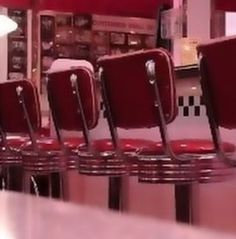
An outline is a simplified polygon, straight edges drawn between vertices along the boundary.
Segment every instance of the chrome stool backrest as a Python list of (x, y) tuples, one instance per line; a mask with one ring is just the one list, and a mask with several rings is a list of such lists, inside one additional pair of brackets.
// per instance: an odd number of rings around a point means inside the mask
[(31, 140), (35, 148), (36, 146), (36, 141), (35, 132), (41, 128), (41, 115), (39, 101), (36, 89), (30, 81), (26, 80), (17, 80), (15, 81), (9, 81), (0, 83), (0, 116), (1, 126), (4, 133), (9, 133), (28, 134)]
[(59, 140), (63, 145), (63, 137), (61, 132), (62, 130), (75, 131), (82, 131), (84, 136), (86, 147), (91, 148), (91, 142), (89, 130), (93, 128), (97, 125), (99, 111), (98, 107), (96, 87), (94, 76), (93, 67), (90, 63), (84, 60), (57, 59), (52, 65), (48, 73), (47, 89), (49, 102), (54, 122), (57, 135)]
[(168, 52), (162, 49), (154, 49), (152, 50), (140, 51), (133, 53), (125, 54), (117, 56), (105, 57), (100, 58), (98, 62), (100, 66), (100, 78), (103, 92), (103, 96), (113, 141), (114, 145), (119, 149), (119, 138), (117, 134), (117, 128), (133, 129), (136, 128), (147, 128), (159, 126), (160, 132), (165, 149), (165, 153), (171, 157), (173, 153), (170, 146), (166, 125), (174, 120), (177, 113), (175, 86), (174, 81), (173, 62)]
[(223, 147), (220, 130), (220, 127), (228, 129), (236, 129), (236, 111), (233, 103), (236, 102), (236, 93), (235, 95), (236, 87), (236, 66), (235, 62), (236, 50), (236, 36), (233, 37), (225, 37), (212, 40), (206, 43), (199, 44), (197, 48), (200, 58), (200, 62), (201, 84), (204, 98), (207, 109), (207, 114), (214, 144), (219, 158), (227, 164), (235, 164), (234, 160), (231, 160), (225, 153)]

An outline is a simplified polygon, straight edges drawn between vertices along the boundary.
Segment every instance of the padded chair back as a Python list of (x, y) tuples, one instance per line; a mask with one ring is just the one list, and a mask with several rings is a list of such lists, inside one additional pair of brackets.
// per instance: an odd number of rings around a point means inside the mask
[(23, 98), (29, 117), (30, 122), (33, 128), (36, 132), (41, 126), (41, 117), (39, 101), (36, 88), (34, 86), (31, 81), (25, 80), (16, 80), (14, 81), (8, 81), (0, 83), (0, 124), (4, 132), (9, 133), (29, 133), (29, 130), (22, 106), (23, 105), (19, 102), (19, 98), (17, 92), (22, 90), (22, 94)]
[(236, 60), (235, 62), (236, 54), (236, 36), (232, 37), (229, 37), (213, 40), (205, 44), (200, 44), (198, 47), (198, 51), (202, 58), (201, 62), (202, 78), (202, 83), (204, 88), (205, 86), (207, 91), (206, 95), (209, 99), (213, 110), (214, 118), (216, 122), (219, 126), (231, 129), (236, 128), (236, 111), (234, 105), (236, 101)]
[(97, 98), (96, 85), (93, 72), (93, 68), (89, 62), (83, 61), (81, 62), (89, 63), (80, 65), (81, 61), (71, 60), (73, 61), (67, 60), (66, 63), (66, 67), (60, 68), (61, 61), (58, 69), (54, 71), (49, 71), (47, 87), (50, 105), (52, 111), (54, 115), (58, 129), (71, 130), (79, 130), (79, 131), (83, 129), (83, 123), (81, 118), (81, 114), (78, 103), (78, 99), (75, 90), (72, 85), (72, 80), (76, 81), (77, 85), (87, 124), (88, 129), (94, 128), (97, 124), (99, 112)]
[(87, 68), (88, 69), (92, 72), (94, 72), (94, 71), (93, 67), (91, 63), (85, 60), (81, 60), (65, 59), (56, 59), (52, 64), (50, 68), (47, 72), (48, 74), (52, 73), (65, 71), (70, 69), (77, 68), (78, 66)]
[(129, 128), (141, 128), (158, 126), (160, 121), (157, 112), (157, 105), (155, 91), (153, 86), (150, 82), (147, 72), (147, 63), (152, 60), (155, 64), (155, 80), (158, 86), (165, 119), (167, 123), (171, 122), (175, 117), (177, 112), (176, 99), (176, 95), (174, 83), (175, 79), (173, 69), (173, 63), (169, 54), (163, 49), (154, 49), (152, 50), (140, 51), (133, 53), (124, 54), (116, 56), (106, 56), (99, 59), (98, 63), (102, 70), (102, 79), (104, 83), (106, 91), (107, 99), (110, 105), (112, 118), (116, 127)]

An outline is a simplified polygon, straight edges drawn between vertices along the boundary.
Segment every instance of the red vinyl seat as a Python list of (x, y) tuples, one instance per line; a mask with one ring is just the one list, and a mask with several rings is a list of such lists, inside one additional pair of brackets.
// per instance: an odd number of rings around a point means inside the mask
[[(90, 63), (83, 61), (65, 59), (59, 59), (54, 62), (49, 72), (48, 90), (51, 109), (55, 123), (57, 133), (59, 136), (58, 138), (64, 141), (62, 133), (62, 130), (69, 130), (82, 131), (87, 142), (82, 146), (76, 149), (78, 151), (79, 159), (79, 172), (88, 175), (103, 175), (112, 176), (116, 175), (129, 174), (133, 175), (137, 174), (137, 157), (136, 152), (141, 146), (152, 142), (147, 140), (133, 139), (130, 140), (122, 139), (122, 147), (127, 154), (125, 155), (118, 155), (114, 148), (113, 143), (110, 139), (92, 140), (90, 135), (89, 130), (97, 126), (98, 116), (99, 116), (98, 101), (99, 94), (94, 77), (93, 68)], [(76, 85), (72, 86), (72, 81), (78, 82), (76, 90)], [(124, 162), (124, 157), (129, 158), (128, 163)], [(78, 98), (81, 98), (81, 105), (79, 105)], [(81, 112), (84, 112), (84, 122)], [(75, 79), (71, 78), (74, 73)], [(130, 154), (132, 150), (134, 154)], [(70, 109), (67, 108), (70, 104)], [(78, 113), (80, 110), (80, 116)]]
[[(115, 151), (114, 145), (111, 139), (101, 139), (93, 141), (93, 149), (101, 155), (103, 155), (102, 159), (94, 157), (89, 160), (85, 157), (80, 157), (80, 172), (84, 174), (88, 174), (90, 175), (92, 171), (95, 176), (97, 172), (98, 176), (102, 174), (106, 175), (108, 170), (108, 166), (107, 161), (109, 157), (114, 161), (114, 157)], [(115, 163), (118, 167), (120, 163), (122, 166), (124, 174), (134, 175), (134, 176), (138, 174), (138, 159), (137, 154), (141, 148), (146, 146), (148, 148), (155, 144), (152, 141), (143, 139), (123, 138), (120, 141), (120, 148), (124, 154), (122, 158)], [(79, 150), (82, 156), (84, 149), (86, 152), (86, 149), (82, 144)], [(125, 166), (124, 163), (124, 158), (125, 160)], [(112, 173), (115, 174), (115, 171)], [(120, 174), (120, 172), (117, 173)]]
[[(95, 81), (93, 70), (85, 64), (80, 65), (80, 62), (73, 61), (71, 68), (69, 61), (66, 69), (61, 70), (60, 69), (51, 71), (48, 76), (48, 82), (47, 87), (50, 106), (55, 124), (56, 131), (59, 139), (63, 142), (65, 141), (63, 131), (75, 131), (83, 133), (84, 144), (77, 147), (74, 151), (78, 153), (79, 159), (79, 173), (94, 176), (109, 176), (109, 195), (118, 190), (113, 189), (118, 187), (113, 185), (118, 183), (110, 183), (115, 181), (118, 182), (121, 175), (127, 175), (130, 171), (133, 174), (137, 174), (137, 155), (136, 153), (141, 145), (147, 145), (148, 140), (122, 140), (122, 147), (126, 153), (125, 155), (116, 151), (112, 139), (104, 139), (94, 140), (91, 136), (90, 130), (97, 126), (99, 115), (98, 99), (100, 93), (96, 82)], [(112, 201), (113, 196), (109, 197), (109, 202)], [(125, 157), (130, 159), (127, 162)], [(118, 192), (117, 197), (119, 197)]]
[[(72, 99), (70, 93), (72, 93), (69, 82), (69, 89), (68, 84), (64, 84), (64, 83), (59, 80), (59, 78), (64, 77), (66, 82), (67, 83), (67, 77), (65, 73), (71, 70), (75, 73), (78, 66), (85, 70), (85, 71), (89, 72), (89, 77), (85, 74), (88, 79), (93, 73), (93, 67), (91, 63), (85, 60), (61, 59), (56, 59), (52, 64), (50, 68), (47, 72), (49, 80), (47, 84), (48, 98), (50, 106), (52, 112), (52, 116), (54, 124), (56, 131), (57, 138), (59, 143), (66, 153), (67, 157), (67, 169), (78, 169), (78, 147), (85, 142), (82, 136), (73, 138), (69, 137), (63, 137), (62, 131), (64, 129), (69, 131), (79, 129), (75, 127), (77, 122), (73, 114), (77, 109), (73, 111), (75, 105), (73, 101), (73, 96)], [(91, 92), (87, 88), (85, 95), (89, 97)], [(94, 118), (91, 120), (96, 120), (93, 112), (88, 113)], [(91, 102), (93, 108), (95, 102)], [(80, 121), (78, 126), (81, 128)], [(52, 78), (56, 81), (51, 80)], [(87, 104), (90, 106), (90, 103)], [(94, 124), (94, 122), (91, 123)]]
[(2, 136), (2, 140), (0, 142), (0, 166), (1, 170), (0, 175), (0, 179), (1, 189), (4, 190), (22, 191), (22, 183), (21, 183), (23, 179), (22, 174), (23, 176), (22, 169), (22, 158), (20, 150), (20, 146), (26, 142), (27, 142), (28, 138), (24, 136), (8, 136), (7, 137), (5, 133), (2, 133), (1, 138)]
[(232, 132), (232, 130), (236, 128), (236, 113), (234, 103), (236, 100), (236, 93), (235, 95), (236, 84), (235, 79), (236, 75), (235, 68), (236, 40), (236, 36), (231, 37), (226, 37), (215, 39), (205, 43), (199, 44), (197, 48), (200, 58), (200, 62), (201, 84), (204, 98), (206, 105), (208, 118), (214, 145), (216, 149), (217, 155), (222, 161), (232, 166), (235, 166), (235, 155), (228, 155), (222, 142), (221, 129), (223, 128), (228, 129), (228, 132)]
[[(21, 145), (28, 141), (29, 139), (28, 135), (23, 134), (19, 135), (11, 134), (9, 135), (8, 129), (4, 128), (4, 123), (5, 122), (1, 121), (2, 122), (0, 127), (1, 129), (0, 153), (1, 177), (1, 188), (4, 189), (18, 191), (22, 191), (22, 158), (20, 150)], [(7, 103), (9, 95), (2, 94), (0, 97), (1, 104), (5, 104), (7, 108), (8, 107)], [(11, 117), (10, 110), (8, 112), (8, 116)], [(0, 112), (2, 108), (3, 107), (0, 107)]]
[[(204, 182), (206, 178), (214, 180), (222, 173), (217, 172), (213, 174), (208, 170), (210, 166), (200, 159), (205, 156), (208, 160), (210, 154), (214, 159), (216, 153), (212, 143), (206, 140), (188, 140), (172, 141), (168, 135), (167, 124), (173, 122), (177, 114), (177, 109), (175, 89), (175, 78), (172, 60), (168, 52), (162, 49), (154, 49), (152, 50), (142, 51), (114, 56), (107, 56), (99, 58), (100, 73), (103, 90), (103, 96), (110, 126), (115, 144), (120, 145), (120, 140), (117, 134), (117, 129), (120, 128), (130, 129), (159, 127), (161, 139), (161, 143), (156, 143), (145, 146), (139, 151), (140, 159), (140, 169), (139, 180), (142, 182), (164, 182), (173, 183), (192, 182), (196, 181), (203, 182), (202, 167), (206, 166), (204, 173)], [(228, 144), (226, 149), (231, 151), (235, 147)], [(223, 164), (219, 169), (226, 169), (227, 165)], [(216, 175), (216, 178), (211, 178)]]
[[(3, 132), (10, 134), (28, 135), (27, 141), (19, 147), (18, 151), (21, 155), (23, 168), (25, 177), (23, 184), (25, 191), (29, 192), (31, 183), (29, 181), (33, 181), (35, 193), (40, 193), (37, 189), (37, 184), (34, 179), (34, 176), (40, 174), (50, 177), (51, 173), (60, 173), (66, 170), (66, 162), (64, 152), (62, 148), (59, 148), (53, 139), (49, 139), (41, 134), (41, 115), (37, 90), (29, 80), (18, 80), (16, 81), (8, 81), (0, 84), (0, 119)], [(17, 137), (11, 141), (16, 146), (20, 146)], [(61, 187), (60, 191), (63, 195), (63, 191)], [(9, 99), (4, 101), (5, 98)]]
[[(119, 135), (119, 129), (148, 129), (158, 127), (157, 133), (161, 137), (161, 142), (153, 143), (144, 146), (139, 150), (138, 159), (139, 157), (138, 165), (139, 169), (138, 176), (140, 182), (153, 183), (171, 183), (175, 185), (176, 219), (182, 222), (191, 222), (193, 219), (192, 206), (193, 208), (192, 198), (193, 184), (224, 180), (227, 177), (232, 175), (232, 167), (222, 159), (218, 153), (214, 140), (194, 140), (196, 139), (172, 141), (168, 131), (168, 124), (174, 121), (177, 114), (177, 110), (174, 66), (170, 55), (165, 49), (153, 49), (151, 50), (139, 51), (132, 53), (122, 54), (115, 56), (106, 56), (99, 58), (98, 63), (100, 68), (99, 73), (102, 89), (102, 94), (113, 144), (118, 152), (124, 153), (121, 146), (121, 138)], [(224, 147), (228, 154), (232, 154), (235, 148), (234, 145), (226, 143)]]
[[(79, 145), (74, 151), (78, 152), (79, 160), (79, 172), (91, 175), (107, 175), (109, 176), (123, 174), (126, 172), (125, 167), (124, 160), (113, 153), (105, 156), (104, 152), (97, 151), (98, 148), (94, 147), (103, 141), (93, 142), (95, 141), (91, 139), (90, 130), (96, 127), (97, 125), (99, 114), (97, 88), (93, 73), (90, 68), (85, 65), (80, 66), (80, 62), (77, 62), (77, 67), (73, 64), (72, 68), (50, 72), (47, 87), (50, 106), (55, 124), (56, 131), (59, 139), (63, 144), (64, 140), (62, 130), (73, 131), (83, 132), (84, 145)], [(106, 167), (103, 166), (104, 159), (106, 162)], [(108, 141), (107, 146), (109, 143), (109, 139)]]
[[(79, 158), (79, 172), (88, 174), (89, 175), (105, 175), (112, 176), (124, 173), (125, 166), (123, 160), (113, 154), (106, 156), (97, 152), (94, 148), (93, 141), (89, 132), (97, 125), (99, 114), (97, 89), (92, 65), (88, 62), (84, 61), (67, 60), (61, 67), (62, 60), (58, 60), (52, 65), (53, 69), (49, 71), (48, 77), (47, 88), (49, 104), (51, 110), (57, 136), (62, 145), (65, 145), (65, 135), (63, 134), (66, 130), (68, 132), (74, 131), (78, 132), (78, 145), (70, 152), (74, 152)], [(112, 188), (109, 193), (109, 207), (114, 208), (110, 205), (110, 201), (113, 201), (113, 196), (110, 195), (113, 194), (114, 188)], [(80, 144), (80, 131), (82, 134), (83, 145)], [(104, 160), (106, 160), (106, 167), (104, 167)]]
[[(30, 139), (29, 138), (24, 136), (14, 135), (10, 136), (9, 136), (5, 139), (7, 139), (7, 142), (6, 142), (10, 148), (18, 150), (16, 149), (18, 149), (26, 142)], [(1, 146), (4, 147), (5, 147), (5, 145), (3, 141), (1, 141)]]
[[(2, 132), (2, 139), (0, 143), (0, 164), (2, 168), (1, 176), (2, 186), (4, 189), (18, 191), (22, 191), (22, 186), (20, 182), (22, 182), (22, 158), (20, 150), (21, 146), (29, 141), (29, 136), (24, 134), (17, 135), (13, 134), (8, 135), (7, 132)], [(42, 127), (37, 133), (41, 136), (48, 137), (51, 129)], [(1, 101), (2, 99), (5, 103), (5, 100), (7, 100), (2, 98)]]
[[(171, 141), (171, 145), (175, 154), (199, 154), (197, 153), (204, 154), (208, 154), (215, 153), (215, 149), (212, 140), (208, 139), (180, 139), (178, 140), (173, 140)], [(146, 152), (151, 152), (153, 151), (157, 153), (155, 154), (164, 154), (164, 148), (162, 143), (160, 142), (157, 143), (153, 145), (149, 145), (148, 151)], [(224, 141), (223, 146), (224, 150), (228, 152), (234, 152), (235, 150), (235, 145)], [(145, 151), (145, 147), (142, 148), (143, 152)]]
[[(79, 171), (81, 174), (94, 175), (99, 175), (116, 176), (125, 174), (129, 174), (133, 175), (137, 174), (137, 158), (136, 151), (142, 146), (153, 142), (148, 140), (138, 139), (121, 139), (123, 151), (124, 149), (125, 155), (119, 155), (119, 152), (116, 152), (114, 145), (111, 139), (107, 139), (95, 140), (91, 139), (89, 130), (95, 128), (97, 125), (99, 113), (98, 104), (98, 94), (95, 80), (91, 70), (86, 67), (77, 65), (79, 66), (68, 70), (52, 72), (49, 74), (48, 87), (47, 86), (51, 110), (53, 114), (56, 130), (59, 136), (58, 138), (64, 141), (62, 133), (62, 130), (73, 131), (82, 131), (84, 135), (85, 141), (84, 145), (77, 148), (79, 159)], [(75, 77), (75, 83), (72, 83), (72, 77)], [(81, 102), (81, 106), (78, 101), (78, 96)], [(124, 158), (129, 158), (128, 163)], [(77, 81), (77, 85), (73, 86)], [(131, 154), (132, 150), (134, 154)]]
[[(63, 131), (79, 131), (85, 133), (83, 123), (83, 119), (88, 121), (88, 128), (93, 128), (96, 126), (98, 118), (98, 112), (95, 89), (90, 87), (90, 85), (93, 80), (93, 66), (88, 62), (84, 60), (59, 59), (54, 61), (48, 72), (48, 79), (47, 86), (48, 98), (58, 140), (60, 144), (70, 149), (69, 154), (78, 159), (78, 154), (81, 143), (87, 145), (87, 133), (84, 137), (79, 135), (71, 140), (64, 136)], [(71, 79), (72, 74), (76, 78), (75, 81), (77, 81), (79, 77), (80, 81), (79, 86), (82, 87), (81, 95), (77, 95), (81, 90), (73, 87)], [(78, 105), (78, 97), (82, 99), (82, 104), (85, 104), (85, 116), (82, 112)]]
[(49, 125), (45, 127), (41, 127), (39, 130), (38, 134), (43, 137), (50, 137), (50, 132), (51, 134), (50, 130), (51, 132), (50, 127), (50, 125)]
[[(170, 158), (162, 157), (156, 158), (152, 155), (164, 155), (164, 148), (162, 143), (160, 142), (142, 148), (139, 153), (141, 155), (140, 160), (141, 161), (139, 169), (139, 178), (140, 182), (165, 183), (169, 183), (188, 182), (190, 179), (195, 180), (195, 177), (197, 177), (200, 183), (208, 182), (206, 183), (217, 181), (222, 177), (226, 177), (225, 166), (221, 161), (215, 161), (215, 156), (216, 152), (212, 140), (202, 139), (182, 139), (180, 140), (172, 140), (170, 143), (174, 153), (177, 155), (188, 155), (191, 157), (195, 155), (197, 156), (202, 155), (194, 164), (189, 164), (189, 161), (181, 162), (177, 161), (173, 162)], [(235, 152), (235, 145), (224, 141), (222, 145), (225, 152), (231, 154)], [(231, 174), (231, 170), (228, 170), (229, 175)], [(181, 169), (181, 174), (179, 173), (179, 169)], [(196, 170), (198, 174), (196, 175)]]
[[(37, 162), (30, 156), (27, 161), (27, 151), (31, 152), (32, 148), (32, 142), (29, 141), (22, 145), (22, 150), (24, 150), (24, 166), (27, 170), (40, 172), (39, 171), (44, 172), (48, 170), (51, 171), (60, 170), (60, 165), (58, 165), (59, 160), (64, 157), (63, 162), (62, 162), (65, 166), (67, 170), (73, 169), (77, 169), (78, 164), (77, 160), (78, 156), (76, 151), (78, 147), (84, 143), (84, 140), (81, 138), (66, 138), (65, 140), (63, 150), (60, 142), (56, 139), (50, 138), (41, 138), (36, 140), (38, 150), (41, 152), (41, 155), (45, 155), (46, 158), (43, 157), (39, 158)], [(53, 157), (47, 157), (49, 156), (55, 156)]]

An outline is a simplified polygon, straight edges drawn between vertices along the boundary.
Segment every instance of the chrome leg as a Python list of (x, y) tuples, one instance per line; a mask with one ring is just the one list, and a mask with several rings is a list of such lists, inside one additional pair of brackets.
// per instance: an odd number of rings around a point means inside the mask
[(11, 190), (11, 180), (13, 175), (11, 175), (10, 171), (10, 167), (8, 166), (2, 166), (1, 171), (1, 189), (4, 190)]
[(46, 176), (48, 179), (48, 196), (49, 198), (53, 198), (53, 193), (54, 185), (52, 185), (53, 177), (52, 179), (53, 175), (54, 174), (48, 174), (50, 175)]
[(28, 195), (31, 191), (31, 178), (30, 178), (31, 176), (29, 172), (24, 171), (23, 174), (22, 186), (23, 190), (24, 193), (28, 193)]
[(37, 181), (37, 176), (32, 175), (30, 172), (25, 172), (24, 170), (23, 174), (22, 187), (24, 193), (33, 194), (36, 196), (40, 196), (40, 192), (39, 187)]
[(122, 187), (123, 181), (121, 176), (117, 176), (119, 177), (109, 177), (108, 195), (108, 205), (109, 209), (120, 211), (122, 211), (123, 207), (122, 196)]
[(2, 176), (1, 179), (1, 190), (4, 191), (6, 190), (6, 185), (4, 176)]
[(65, 181), (66, 176), (64, 172), (60, 172), (59, 174), (60, 182), (60, 198), (64, 201), (66, 200), (66, 196), (67, 196), (65, 193), (66, 188), (64, 187), (66, 187), (65, 183), (66, 179)]
[(0, 166), (0, 189), (4, 191), (6, 188), (5, 178), (4, 174), (4, 170), (3, 166)]
[(0, 181), (1, 190), (4, 191), (8, 189), (8, 184), (7, 175), (6, 168), (5, 166), (1, 166), (0, 179), (1, 183)]
[(21, 165), (17, 165), (11, 166), (13, 165), (9, 166), (8, 166), (6, 174), (7, 174), (7, 189), (10, 190), (20, 192), (22, 192), (22, 188), (23, 172)]
[(35, 195), (38, 196), (40, 195), (38, 186), (34, 176), (31, 175), (30, 178), (30, 180), (33, 186), (34, 192)]
[(10, 169), (7, 165), (5, 168), (4, 166), (4, 173), (6, 185), (6, 189), (9, 190), (10, 190)]
[(41, 196), (60, 199), (60, 198), (64, 199), (63, 196), (63, 176), (60, 175), (60, 173), (52, 173), (44, 175), (33, 175), (29, 172), (24, 172), (23, 177), (23, 192), (33, 194), (37, 196)]
[(175, 205), (176, 221), (178, 222), (190, 224), (195, 224), (198, 220), (198, 198), (199, 194), (198, 189), (199, 185), (196, 183), (192, 183), (194, 184), (185, 184), (175, 185)]
[(63, 172), (54, 172), (56, 173), (51, 173), (49, 177), (50, 178), (49, 183), (49, 187), (51, 192), (51, 196), (52, 198), (56, 198), (64, 200), (65, 197), (64, 192), (64, 177)]

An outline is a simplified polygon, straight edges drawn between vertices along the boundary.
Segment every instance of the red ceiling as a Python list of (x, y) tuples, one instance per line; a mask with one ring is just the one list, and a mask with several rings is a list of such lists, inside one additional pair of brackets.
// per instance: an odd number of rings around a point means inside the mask
[[(64, 11), (68, 11), (86, 13), (92, 13), (112, 15), (136, 16), (143, 17), (155, 17), (158, 6), (163, 3), (172, 4), (173, 0), (0, 0), (0, 5), (5, 6), (11, 8), (32, 8), (33, 3), (38, 6), (39, 9), (43, 9)], [(215, 0), (216, 9), (227, 11), (236, 11), (236, 0)]]
[(226, 11), (236, 11), (236, 1), (234, 0), (215, 0), (215, 5), (216, 9)]
[(32, 8), (32, 3), (40, 9), (64, 11), (84, 13), (90, 13), (112, 15), (130, 16), (145, 17), (155, 17), (157, 12), (158, 6), (163, 3), (166, 3), (171, 5), (173, 0), (113, 0), (0, 0), (0, 5), (13, 8)]
[(1, 6), (5, 6), (11, 8), (30, 8), (32, 1), (33, 0), (0, 0), (0, 4)]

